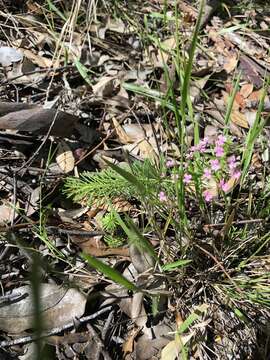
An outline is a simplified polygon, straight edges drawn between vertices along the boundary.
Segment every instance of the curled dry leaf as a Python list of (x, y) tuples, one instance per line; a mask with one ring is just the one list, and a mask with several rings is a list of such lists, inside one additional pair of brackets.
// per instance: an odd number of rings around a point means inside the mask
[(89, 207), (80, 207), (82, 208), (74, 209), (70, 209), (66, 210), (61, 208), (58, 208), (56, 211), (57, 214), (60, 218), (62, 222), (71, 223), (73, 223), (73, 219), (77, 219), (79, 218), (86, 213), (89, 209)]
[[(130, 202), (120, 197), (118, 197), (111, 200), (114, 210), (118, 212), (126, 212), (130, 211), (133, 207)], [(100, 210), (104, 210), (106, 211), (110, 210), (111, 205), (109, 204), (107, 198), (104, 198), (104, 202), (103, 199), (98, 201), (94, 201), (92, 204), (91, 210), (93, 210), (95, 208)]]
[(254, 124), (256, 119), (257, 113), (257, 111), (256, 110), (253, 110), (249, 111), (245, 111), (245, 113), (244, 114), (248, 123), (249, 127), (253, 127)]
[[(72, 321), (75, 317), (80, 318), (85, 311), (86, 297), (77, 290), (72, 288), (69, 289), (53, 284), (42, 283), (44, 284), (40, 284), (40, 305), (43, 321), (42, 325), (44, 329), (50, 329), (55, 327), (62, 326)], [(12, 302), (0, 307), (0, 330), (11, 333), (19, 333), (33, 327), (34, 321), (35, 307), (32, 298), (32, 290), (30, 286), (26, 285), (12, 291), (12, 296), (16, 297), (16, 301)]]
[(248, 100), (251, 102), (259, 102), (263, 94), (263, 90), (262, 89), (260, 90), (254, 91), (248, 96)]
[(64, 141), (60, 141), (56, 157), (56, 161), (59, 166), (64, 173), (68, 173), (72, 171), (74, 169), (75, 163), (75, 159), (71, 150), (67, 143)]
[(134, 124), (124, 124), (122, 127), (122, 128), (127, 135), (130, 140), (129, 142), (132, 143), (138, 142), (144, 139), (147, 134), (143, 126), (144, 125)]
[(157, 159), (157, 152), (155, 149), (155, 142), (152, 127), (147, 124), (141, 124), (143, 125), (135, 124), (126, 124), (121, 126), (115, 118), (113, 118), (113, 123), (117, 134), (121, 143), (126, 145), (131, 144), (131, 146), (124, 146), (129, 152), (135, 155), (139, 153), (142, 158)]
[[(228, 106), (228, 105), (230, 101), (230, 97), (229, 93), (231, 88), (231, 84), (227, 84), (226, 88), (227, 92), (223, 91), (222, 92), (223, 96), (223, 100), (226, 106)], [(235, 110), (239, 110), (239, 104), (235, 96), (232, 109)]]
[(154, 61), (154, 67), (157, 68), (159, 67), (164, 68), (164, 65), (167, 64), (168, 61), (171, 55), (171, 53), (174, 49), (176, 45), (176, 41), (175, 37), (171, 37), (162, 42), (159, 48), (157, 56), (155, 60)]
[(95, 24), (91, 25), (90, 30), (91, 31), (97, 33), (98, 37), (99, 38), (103, 40), (105, 39), (107, 29), (108, 30), (118, 33), (122, 34), (123, 33), (128, 34), (134, 31), (134, 27), (128, 26), (120, 19), (112, 19), (109, 17), (105, 25), (103, 24), (99, 25)]

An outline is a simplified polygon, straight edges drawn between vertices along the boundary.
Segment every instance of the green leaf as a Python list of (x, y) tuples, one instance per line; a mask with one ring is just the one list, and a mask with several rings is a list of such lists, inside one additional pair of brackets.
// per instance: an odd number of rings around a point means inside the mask
[(118, 222), (121, 227), (126, 234), (130, 243), (134, 244), (141, 253), (146, 252), (157, 261), (159, 261), (158, 257), (153, 247), (149, 241), (142, 235), (140, 231), (131, 219), (127, 216), (126, 215), (126, 220), (127, 224), (123, 221), (117, 212), (112, 207), (112, 211), (113, 211)]
[(55, 12), (62, 20), (67, 21), (67, 19), (63, 13), (49, 0), (47, 0), (47, 2), (51, 10)]
[[(233, 90), (229, 97), (228, 102), (226, 114), (224, 120), (225, 125), (227, 126), (229, 122), (233, 108), (233, 104), (234, 104), (235, 97), (239, 88), (239, 85), (241, 77), (241, 71), (237, 77)], [(226, 135), (228, 133), (228, 129), (226, 127), (225, 132)]]
[(179, 260), (175, 262), (166, 264), (162, 266), (162, 270), (164, 271), (168, 271), (179, 267), (182, 267), (190, 263), (191, 261), (192, 263), (192, 260), (184, 259), (180, 260)]
[(200, 5), (199, 12), (197, 20), (192, 37), (190, 50), (189, 53), (189, 57), (187, 65), (185, 69), (181, 97), (181, 108), (182, 116), (185, 112), (185, 110), (187, 102), (190, 81), (193, 64), (193, 61), (197, 43), (200, 27), (204, 9), (205, 0), (202, 0)]
[(166, 100), (165, 95), (160, 92), (156, 90), (151, 89), (141, 86), (129, 83), (123, 83), (123, 88), (128, 91), (131, 91), (135, 93), (140, 95), (145, 96), (152, 99), (157, 101), (161, 104), (168, 108), (168, 109), (173, 111), (174, 109), (174, 105)]
[(146, 195), (146, 191), (145, 187), (142, 182), (139, 181), (132, 173), (127, 171), (120, 167), (110, 162), (104, 158), (103, 160), (116, 172), (119, 174), (137, 188), (142, 195)]
[(84, 80), (91, 86), (92, 86), (91, 82), (89, 78), (88, 69), (78, 60), (80, 59), (76, 59), (75, 62), (74, 62), (77, 69)]
[(128, 224), (130, 233), (134, 235), (131, 239), (131, 242), (133, 238), (133, 242), (136, 247), (137, 245), (138, 250), (142, 252), (143, 254), (144, 250), (146, 252), (157, 261), (159, 261), (158, 257), (152, 245), (149, 241), (149, 240), (144, 237), (141, 233), (139, 229), (136, 225), (132, 220), (132, 219), (127, 216), (126, 217), (126, 221)]
[(124, 286), (126, 289), (134, 291), (140, 291), (140, 289), (134, 284), (127, 279), (119, 272), (108, 265), (97, 259), (89, 255), (83, 253), (82, 252), (81, 257), (88, 262), (88, 264), (94, 268), (99, 271), (112, 280), (120, 285)]
[(202, 305), (197, 307), (188, 317), (179, 327), (177, 331), (178, 333), (179, 334), (180, 334), (186, 331), (193, 323), (195, 321), (207, 310), (208, 306), (207, 304), (202, 304)]

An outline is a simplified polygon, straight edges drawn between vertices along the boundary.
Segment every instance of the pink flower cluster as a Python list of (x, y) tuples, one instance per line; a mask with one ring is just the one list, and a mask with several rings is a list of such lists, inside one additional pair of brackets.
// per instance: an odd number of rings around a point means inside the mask
[[(207, 185), (212, 178), (216, 181), (218, 180), (218, 187), (225, 193), (229, 191), (234, 183), (230, 180), (239, 180), (241, 176), (241, 172), (238, 168), (237, 160), (234, 154), (226, 159), (226, 155), (225, 146), (227, 141), (227, 137), (221, 134), (219, 134), (215, 141), (210, 141), (208, 137), (203, 138), (197, 145), (191, 147), (190, 151), (187, 155), (187, 159), (192, 160), (185, 163), (184, 168), (186, 171), (183, 176), (183, 183), (187, 185), (193, 181), (194, 170), (189, 172), (190, 167), (197, 158), (194, 158), (194, 153), (209, 153), (215, 156), (209, 160), (208, 155), (202, 162), (208, 165), (203, 169), (203, 173), (201, 177), (202, 181)], [(210, 188), (203, 191), (203, 197), (206, 202), (211, 202), (215, 196), (215, 192), (211, 192)], [(158, 196), (160, 202), (167, 202), (168, 200), (166, 193), (161, 190)], [(169, 158), (166, 162), (166, 167), (169, 169), (174, 167), (178, 164), (173, 160)], [(172, 179), (177, 180), (180, 176), (174, 172), (172, 174)], [(199, 161), (201, 161), (202, 157), (199, 157)], [(225, 179), (229, 176), (229, 180)]]
[[(214, 174), (216, 178), (220, 177), (220, 173), (216, 173), (220, 170), (223, 170), (225, 165), (229, 171), (229, 174), (231, 179), (239, 180), (241, 176), (241, 171), (237, 167), (237, 163), (236, 158), (234, 155), (228, 158), (226, 166), (224, 163), (227, 159), (224, 159), (225, 155), (224, 145), (225, 145), (227, 140), (226, 136), (220, 134), (217, 138), (214, 143), (213, 151), (214, 151), (215, 158), (209, 161), (209, 167), (206, 167), (203, 171), (202, 179), (207, 181), (212, 180), (211, 179)], [(188, 158), (193, 160), (193, 156), (196, 151), (198, 152), (205, 153), (210, 143), (209, 139), (206, 137), (200, 141), (198, 145), (191, 147)], [(219, 182), (219, 186), (222, 191), (226, 192), (230, 190), (231, 186), (229, 182), (222, 178)], [(203, 196), (206, 202), (210, 202), (213, 198), (213, 194), (208, 190), (203, 191)], [(189, 184), (192, 180), (191, 174), (185, 172), (183, 180), (185, 184)]]

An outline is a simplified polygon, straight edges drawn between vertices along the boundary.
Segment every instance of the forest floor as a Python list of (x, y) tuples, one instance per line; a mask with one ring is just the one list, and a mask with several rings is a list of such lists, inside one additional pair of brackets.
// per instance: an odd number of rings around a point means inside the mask
[(270, 100), (269, 96), (270, 68), (270, 11), (266, 1), (210, 1), (206, 4), (193, 1), (155, 0), (143, 1), (30, 0), (26, 1), (0, 1), (0, 278), (0, 358), (25, 360), (78, 359), (102, 360), (249, 359), (270, 359), (270, 180)]

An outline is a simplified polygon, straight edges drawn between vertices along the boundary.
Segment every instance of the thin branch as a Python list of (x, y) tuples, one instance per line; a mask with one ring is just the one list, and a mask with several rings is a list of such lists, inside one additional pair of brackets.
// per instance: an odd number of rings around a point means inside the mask
[(243, 294), (243, 292), (241, 288), (239, 288), (235, 281), (232, 279), (222, 264), (218, 261), (214, 255), (213, 255), (208, 251), (200, 246), (196, 244), (195, 246), (197, 247), (206, 254), (214, 260), (214, 261), (217, 265), (223, 272), (232, 284), (233, 285), (234, 285), (237, 291), (241, 294)]
[[(69, 329), (75, 326), (73, 321), (61, 327), (58, 327), (54, 328), (47, 332), (42, 333), (42, 335), (38, 337), (34, 335), (32, 335), (20, 338), (13, 340), (9, 340), (0, 342), (0, 348), (13, 346), (21, 344), (19, 345), (30, 343), (40, 339), (55, 335), (61, 332)], [(80, 319), (75, 319), (81, 324), (87, 322), (96, 318), (106, 312), (110, 311), (112, 308), (112, 306), (109, 306), (105, 308), (100, 310), (93, 314), (88, 316), (86, 316)]]

